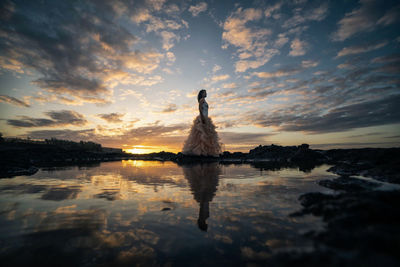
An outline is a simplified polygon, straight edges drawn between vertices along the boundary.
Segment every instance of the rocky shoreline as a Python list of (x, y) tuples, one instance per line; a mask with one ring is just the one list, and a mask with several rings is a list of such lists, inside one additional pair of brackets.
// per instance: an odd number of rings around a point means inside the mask
[(305, 235), (314, 241), (314, 249), (310, 252), (288, 252), (275, 255), (270, 261), (272, 266), (292, 266), (297, 263), (303, 266), (400, 266), (400, 255), (398, 251), (400, 244), (400, 211), (399, 207), (400, 199), (400, 187), (396, 186), (389, 190), (379, 190), (381, 184), (355, 178), (343, 176), (332, 180), (322, 180), (318, 182), (320, 185), (334, 190), (335, 194), (325, 194), (318, 192), (307, 193), (300, 196), (299, 200), (304, 209), (291, 215), (295, 217), (311, 214), (322, 218), (326, 225), (323, 231), (311, 231)]
[(301, 170), (307, 171), (322, 164), (334, 165), (328, 171), (345, 177), (358, 175), (392, 183), (400, 184), (400, 148), (376, 148), (352, 149), (313, 150), (306, 144), (295, 146), (281, 146), (275, 145), (259, 146), (246, 153), (225, 151), (218, 157), (188, 156), (181, 153), (162, 152), (146, 154), (131, 154), (120, 151), (109, 151), (102, 149), (90, 150), (75, 146), (73, 148), (51, 144), (19, 143), (9, 143), (1, 142), (0, 147), (0, 177), (13, 177), (11, 176), (33, 174), (37, 168), (44, 167), (66, 165), (75, 165), (85, 163), (119, 160), (125, 159), (171, 161), (181, 164), (204, 162), (213, 162), (217, 161), (221, 164), (236, 164), (245, 163), (261, 168), (270, 169), (286, 167), (297, 167)]

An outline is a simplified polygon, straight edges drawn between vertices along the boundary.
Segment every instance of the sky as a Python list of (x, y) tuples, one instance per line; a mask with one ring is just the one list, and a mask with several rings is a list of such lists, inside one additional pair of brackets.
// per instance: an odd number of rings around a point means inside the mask
[(268, 1), (178, 1), (156, 0), (134, 1), (105, 0), (71, 1), (7, 1), (0, 3), (0, 131), (4, 137), (18, 137), (36, 139), (56, 138), (60, 139), (94, 141), (108, 147), (118, 147), (134, 153), (163, 151), (180, 152), (194, 119), (198, 114), (197, 92), (206, 88), (210, 116), (216, 124), (223, 150), (244, 152), (259, 145), (298, 145), (304, 143), (320, 149), (360, 147), (395, 147), (400, 145), (400, 19), (400, 4), (396, 1), (361, 0), (315, 1), (306, 0)]

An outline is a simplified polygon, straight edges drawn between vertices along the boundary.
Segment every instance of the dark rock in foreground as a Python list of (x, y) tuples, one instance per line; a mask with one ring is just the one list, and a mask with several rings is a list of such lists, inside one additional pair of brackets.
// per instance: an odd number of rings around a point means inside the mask
[(339, 149), (329, 150), (324, 153), (328, 159), (327, 163), (335, 164), (335, 166), (327, 170), (342, 176), (348, 176), (355, 175), (364, 176), (387, 182), (400, 184), (400, 148), (367, 148), (363, 149)]
[(291, 216), (300, 216), (306, 214), (311, 214), (322, 217), (327, 224), (325, 231), (308, 233), (315, 243), (314, 251), (310, 252), (284, 253), (277, 255), (272, 259), (272, 263), (281, 266), (289, 266), (295, 264), (300, 264), (306, 266), (400, 266), (400, 255), (397, 251), (400, 247), (400, 211), (399, 207), (400, 199), (400, 190), (386, 191), (373, 191), (379, 184), (354, 178), (342, 177), (331, 181), (323, 180), (318, 183), (323, 186), (345, 192), (337, 195), (325, 194), (317, 192), (309, 193), (300, 196), (299, 200), (304, 208)]

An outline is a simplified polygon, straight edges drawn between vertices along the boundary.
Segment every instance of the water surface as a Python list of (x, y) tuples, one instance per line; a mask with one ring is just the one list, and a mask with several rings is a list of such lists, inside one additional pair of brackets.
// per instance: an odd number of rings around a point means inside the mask
[(297, 198), (303, 193), (313, 191), (328, 191), (316, 184), (317, 180), (336, 176), (326, 172), (329, 166), (325, 165), (309, 170), (301, 171), (297, 168), (288, 168), (268, 170), (247, 165), (221, 165), (214, 163), (179, 166), (173, 162), (141, 161), (106, 162), (92, 166), (45, 168), (31, 176), (22, 176), (0, 180), (0, 260), (10, 265), (39, 263), (43, 265), (73, 266), (136, 265), (188, 266), (261, 264), (278, 251), (290, 249), (310, 249), (312, 245), (302, 234), (310, 230), (321, 229), (323, 225), (320, 219), (312, 216), (298, 217), (287, 216), (301, 208)]

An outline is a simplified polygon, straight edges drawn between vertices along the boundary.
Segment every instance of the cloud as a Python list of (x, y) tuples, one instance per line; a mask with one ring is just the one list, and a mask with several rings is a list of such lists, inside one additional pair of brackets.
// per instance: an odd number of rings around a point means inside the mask
[(176, 111), (177, 109), (177, 108), (176, 104), (170, 104), (162, 110), (161, 113), (172, 113)]
[[(300, 9), (294, 9), (294, 14), (281, 26), (284, 28), (294, 28), (308, 21), (322, 21), (326, 17), (328, 10), (328, 3), (324, 3), (318, 7), (311, 9), (304, 10)], [(303, 14), (300, 12), (303, 11)]]
[(23, 107), (30, 107), (30, 103), (24, 100), (17, 99), (17, 98), (5, 95), (0, 95), (0, 102), (8, 103), (16, 106)]
[(224, 43), (222, 47), (227, 48), (229, 44), (238, 48), (238, 53), (240, 60), (236, 62), (235, 66), (236, 72), (243, 72), (250, 68), (257, 68), (267, 63), (274, 55), (279, 54), (278, 49), (267, 49), (266, 47), (268, 44), (267, 37), (271, 35), (272, 31), (264, 27), (258, 27), (254, 25), (250, 27), (246, 24), (250, 22), (256, 21), (262, 18), (263, 13), (261, 9), (251, 8), (244, 9), (239, 8), (229, 16), (223, 24), (223, 30), (222, 39)]
[(173, 32), (163, 31), (160, 34), (162, 38), (162, 40), (163, 46), (162, 44), (163, 49), (167, 50), (167, 51), (172, 48), (175, 44), (175, 42), (179, 41), (180, 39), (180, 37), (174, 33)]
[(358, 45), (349, 47), (345, 47), (341, 50), (338, 53), (336, 57), (340, 57), (350, 55), (364, 53), (371, 51), (376, 50), (383, 47), (387, 45), (389, 43), (386, 41), (382, 41), (384, 42), (376, 43), (378, 44)]
[(299, 73), (302, 69), (302, 67), (291, 67), (287, 68), (283, 68), (273, 72), (255, 72), (251, 74), (254, 75), (260, 78), (266, 79), (271, 78), (275, 78), (292, 75)]
[[(162, 54), (154, 51), (140, 52), (142, 51), (134, 51), (120, 56), (119, 60), (127, 69), (135, 71), (139, 73), (149, 74), (153, 72), (154, 70), (158, 68), (160, 61), (163, 56)], [(168, 58), (168, 53), (167, 56)]]
[(283, 2), (279, 1), (273, 5), (270, 6), (265, 9), (264, 14), (266, 18), (271, 17), (274, 12), (279, 10), (283, 4)]
[(222, 88), (236, 88), (237, 86), (237, 84), (233, 82), (234, 83), (226, 83), (222, 85)]
[(110, 113), (106, 114), (98, 114), (97, 116), (102, 119), (110, 123), (119, 123), (123, 121), (121, 119), (124, 115), (125, 117), (125, 114), (115, 113)]
[(354, 9), (350, 12), (345, 14), (344, 18), (343, 18), (337, 23), (339, 26), (338, 30), (332, 34), (331, 38), (335, 41), (343, 41), (359, 33), (365, 32), (369, 32), (375, 30), (377, 26), (386, 26), (391, 24), (395, 22), (399, 17), (400, 9), (400, 5), (398, 5), (385, 12), (383, 16), (381, 16), (382, 10), (387, 8), (383, 5), (384, 2), (373, 0), (359, 0), (360, 7)]
[(215, 93), (214, 98), (220, 98), (231, 97), (236, 95), (236, 93), (231, 91), (226, 91), (228, 92), (218, 93), (216, 95)]
[(391, 54), (387, 55), (374, 58), (371, 62), (376, 63), (387, 63), (400, 62), (400, 54)]
[(94, 129), (74, 130), (66, 129), (62, 129), (64, 130), (40, 130), (30, 131), (27, 133), (27, 137), (28, 136), (35, 139), (47, 139), (54, 138), (66, 140), (78, 141), (82, 140), (89, 141), (95, 141), (96, 137), (95, 131)]
[(71, 110), (62, 110), (60, 111), (49, 111), (44, 113), (50, 118), (34, 118), (26, 116), (21, 116), (21, 120), (15, 120), (11, 119), (7, 120), (7, 124), (16, 127), (54, 127), (71, 125), (72, 126), (84, 126), (87, 122), (83, 115)]
[(155, 147), (172, 148), (182, 147), (183, 142), (186, 137), (186, 133), (189, 128), (189, 124), (161, 125), (157, 120), (157, 122), (144, 126), (133, 128), (122, 127), (120, 128), (108, 128), (102, 127), (80, 130), (72, 130), (68, 129), (56, 130), (44, 130), (28, 131), (27, 136), (36, 139), (48, 139), (52, 137), (76, 141), (84, 140), (85, 141), (92, 141), (100, 143), (104, 146), (121, 147), (121, 144), (138, 145), (142, 145)]
[(230, 78), (230, 75), (226, 74), (222, 74), (224, 75), (216, 75), (212, 76), (210, 80), (214, 83), (215, 82), (226, 80)]
[(332, 39), (335, 41), (342, 41), (346, 39), (359, 32), (372, 31), (375, 26), (375, 21), (378, 19), (374, 11), (375, 7), (375, 1), (363, 0), (365, 1), (360, 1), (361, 7), (356, 9), (350, 12), (345, 14), (344, 18), (338, 22), (339, 28), (334, 34), (333, 32)]
[(279, 48), (280, 48), (284, 45), (289, 41), (289, 38), (286, 37), (285, 34), (281, 33), (279, 35), (278, 33), (278, 38), (275, 42), (275, 46)]
[(307, 68), (315, 67), (318, 66), (319, 62), (314, 61), (310, 60), (303, 60), (302, 63), (302, 67)]
[[(290, 106), (284, 106), (280, 109), (276, 109), (267, 113), (258, 112), (250, 113), (240, 120), (261, 127), (274, 127), (281, 131), (302, 131), (314, 134), (320, 133), (341, 132), (358, 128), (391, 124), (400, 122), (400, 111), (397, 106), (396, 102), (400, 101), (400, 95), (394, 93), (396, 89), (392, 88), (393, 94), (389, 96), (386, 94), (382, 96), (382, 89), (370, 92), (371, 95), (365, 94), (360, 98), (355, 94), (357, 91), (353, 86), (347, 89), (347, 85), (343, 85), (344, 89), (337, 90), (338, 86), (325, 86), (322, 84), (313, 88), (313, 92), (305, 91), (305, 95), (311, 95), (303, 103), (299, 102), (295, 104), (291, 103)], [(376, 83), (368, 85), (375, 89)], [(356, 81), (349, 81), (350, 85)], [(349, 78), (353, 75), (348, 74)], [(365, 91), (365, 88), (361, 87)]]
[(167, 52), (166, 55), (167, 58), (171, 63), (175, 62), (176, 58), (174, 54), (175, 53), (169, 52)]
[[(132, 47), (139, 39), (133, 35), (116, 20), (120, 15), (118, 9), (110, 2), (98, 2), (84, 5), (80, 2), (67, 1), (60, 3), (46, 3), (46, 8), (41, 4), (32, 3), (16, 3), (13, 15), (8, 18), (1, 17), (1, 29), (2, 57), (0, 61), (0, 67), (15, 72), (29, 71), (36, 74), (33, 83), (44, 91), (53, 95), (57, 99), (68, 96), (72, 102), (80, 102), (101, 103), (108, 102), (112, 92), (104, 81), (114, 73), (118, 73), (130, 70), (133, 75), (148, 74), (155, 70), (163, 56), (153, 51), (131, 51)], [(59, 14), (56, 16), (50, 16), (47, 10), (52, 10), (52, 14)], [(119, 82), (115, 79), (114, 84)]]
[(207, 10), (207, 3), (203, 2), (201, 2), (196, 5), (192, 6), (189, 7), (188, 11), (191, 12), (194, 17), (198, 16), (201, 12), (203, 12)]
[(377, 24), (383, 25), (386, 26), (392, 24), (398, 20), (400, 16), (400, 5), (397, 5), (385, 13), (385, 15), (380, 18), (377, 22)]
[(222, 67), (221, 66), (216, 64), (216, 66), (215, 64), (212, 70), (213, 74), (214, 73), (222, 69)]
[(291, 43), (291, 50), (289, 53), (290, 56), (300, 56), (305, 55), (306, 51), (308, 47), (308, 43), (297, 38), (295, 38)]
[(133, 14), (130, 19), (135, 23), (144, 25), (147, 33), (153, 32), (160, 36), (162, 40), (163, 48), (168, 51), (170, 49), (181, 39), (180, 32), (173, 32), (189, 27), (188, 23), (184, 20), (179, 18), (176, 13), (179, 12), (179, 7), (175, 4), (170, 4), (164, 9), (158, 8), (164, 5), (164, 3), (157, 5), (153, 5), (150, 1), (146, 1), (144, 6), (135, 7), (137, 6), (132, 4), (132, 10)]
[(256, 145), (263, 144), (267, 142), (267, 138), (274, 135), (275, 134), (265, 133), (258, 133), (240, 132), (242, 133), (234, 132), (226, 132), (224, 131), (219, 133), (222, 142), (226, 144), (237, 144), (249, 146), (250, 145)]

